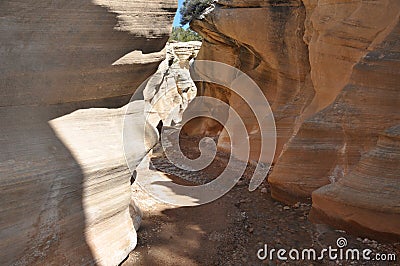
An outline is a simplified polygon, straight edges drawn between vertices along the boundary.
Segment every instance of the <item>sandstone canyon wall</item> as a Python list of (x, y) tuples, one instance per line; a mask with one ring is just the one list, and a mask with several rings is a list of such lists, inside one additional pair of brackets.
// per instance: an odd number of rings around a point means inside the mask
[[(322, 222), (366, 236), (394, 239), (400, 239), (400, 170), (398, 128), (400, 121), (400, 20), (400, 2), (395, 0), (374, 1), (312, 0), (258, 1), (220, 0), (200, 18), (192, 21), (191, 27), (204, 37), (203, 45), (199, 53), (198, 59), (219, 61), (237, 67), (254, 79), (268, 99), (275, 116), (278, 139), (274, 167), (269, 177), (273, 197), (283, 202), (290, 203), (312, 199), (313, 203), (312, 220)], [(230, 104), (242, 117), (250, 136), (251, 159), (258, 159), (260, 138), (259, 128), (251, 112), (244, 107), (244, 102), (225, 88), (212, 84), (200, 83), (199, 95), (214, 96)], [(218, 146), (222, 150), (229, 150), (229, 137), (209, 119), (200, 118), (185, 127), (188, 134), (219, 134)]]
[(120, 107), (127, 103), (135, 88), (156, 71), (159, 64), (165, 57), (164, 45), (168, 39), (177, 5), (176, 1), (106, 1), (100, 0), (86, 1), (80, 0), (58, 1), (6, 1), (0, 1), (0, 146), (0, 265), (115, 265), (121, 262), (136, 245), (136, 234), (129, 210), (130, 194), (130, 174), (123, 156), (122, 139), (122, 120), (125, 109)]

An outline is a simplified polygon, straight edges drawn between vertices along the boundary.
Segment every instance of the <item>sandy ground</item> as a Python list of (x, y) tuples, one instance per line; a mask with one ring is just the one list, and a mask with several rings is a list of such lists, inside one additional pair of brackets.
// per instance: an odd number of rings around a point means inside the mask
[[(384, 244), (372, 240), (359, 238), (350, 235), (343, 231), (335, 230), (324, 225), (316, 225), (309, 222), (307, 218), (310, 208), (310, 204), (297, 204), (293, 206), (285, 206), (271, 198), (268, 183), (264, 182), (255, 192), (248, 192), (248, 179), (252, 170), (249, 166), (242, 178), (231, 191), (221, 198), (211, 203), (196, 207), (176, 207), (158, 202), (152, 198), (138, 186), (134, 184), (132, 188), (136, 202), (143, 212), (143, 221), (138, 233), (138, 245), (122, 265), (270, 265), (400, 265), (400, 243)], [(257, 256), (257, 251), (267, 244), (269, 249), (278, 249), (283, 248), (287, 250), (294, 248), (299, 250), (313, 248), (319, 251), (330, 246), (337, 249), (336, 242), (341, 236), (348, 240), (347, 248), (363, 250), (367, 248), (382, 254), (394, 253), (398, 257), (396, 262), (359, 261), (355, 260), (331, 260), (327, 258), (317, 261), (310, 260), (296, 261), (290, 260), (285, 262), (277, 259), (276, 254), (273, 260), (260, 260)], [(175, 181), (180, 180), (186, 184), (194, 178), (192, 184), (212, 179), (212, 175), (221, 171), (221, 164), (224, 160), (216, 161), (209, 167), (201, 172), (189, 173), (180, 170), (168, 163), (161, 153), (156, 152), (152, 159), (155, 167), (161, 172), (167, 173)], [(187, 150), (188, 157), (195, 157), (196, 151)]]

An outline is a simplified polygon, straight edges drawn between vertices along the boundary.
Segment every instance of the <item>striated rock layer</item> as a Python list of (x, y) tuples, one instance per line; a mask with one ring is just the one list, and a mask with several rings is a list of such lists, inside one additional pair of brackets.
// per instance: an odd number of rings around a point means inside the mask
[[(129, 209), (131, 197), (130, 186), (130, 173), (125, 163), (122, 141), (122, 119), (126, 108), (108, 109), (125, 105), (136, 87), (157, 70), (158, 65), (165, 57), (164, 45), (168, 39), (177, 5), (176, 1), (56, 1), (7, 1), (0, 2), (0, 73), (0, 235), (0, 265), (118, 265), (136, 245), (136, 234)], [(139, 160), (144, 154), (135, 154)], [(137, 135), (141, 141), (145, 136)]]
[[(260, 87), (270, 104), (275, 116), (278, 138), (274, 169), (269, 177), (273, 197), (288, 204), (313, 199), (314, 208), (313, 213), (314, 220), (353, 230), (361, 234), (377, 237), (389, 236), (399, 239), (400, 220), (398, 216), (400, 173), (395, 141), (391, 150), (377, 138), (390, 128), (400, 123), (399, 32), (400, 3), (395, 0), (371, 1), (311, 0), (262, 1), (220, 0), (199, 19), (193, 21), (191, 26), (205, 38), (198, 58), (223, 62), (236, 67), (248, 74)], [(251, 160), (257, 158), (260, 139), (258, 125), (249, 109), (245, 107), (243, 101), (225, 89), (212, 84), (199, 84), (199, 94), (216, 97), (230, 104), (242, 117), (250, 136)], [(228, 150), (229, 138), (221, 127), (216, 127), (214, 121), (201, 118), (186, 126), (188, 134), (219, 134), (218, 146), (222, 150)], [(387, 217), (385, 224), (379, 219), (367, 219), (374, 216)], [(386, 155), (379, 159), (370, 155), (378, 152)]]
[(385, 238), (391, 240), (396, 240), (400, 234), (399, 220), (400, 222), (399, 185), (398, 173), (400, 162), (400, 125), (389, 129), (379, 137), (377, 145), (362, 157), (360, 161), (349, 174), (335, 183), (323, 187), (313, 192), (313, 208), (311, 214), (311, 219), (317, 221), (322, 221), (347, 230), (352, 231), (357, 230), (368, 235), (374, 234), (381, 238)]
[(161, 51), (169, 37), (169, 33), (176, 6), (175, 1), (128, 1), (116, 0), (110, 1), (100, 0), (86, 1), (76, 0), (53, 3), (52, 1), (40, 0), (33, 5), (31, 1), (2, 1), (0, 5), (1, 19), (0, 30), (3, 49), (0, 52), (2, 62), (0, 69), (2, 74), (0, 106), (10, 106), (32, 104), (49, 104), (89, 100), (125, 96), (129, 97), (132, 93), (132, 87), (136, 87), (151, 75), (166, 55)]
[[(276, 197), (286, 201), (291, 201), (309, 197), (312, 191), (346, 175), (353, 166), (358, 163), (360, 157), (375, 145), (378, 135), (391, 126), (395, 125), (400, 119), (398, 109), (399, 100), (398, 65), (395, 53), (399, 46), (394, 42), (398, 35), (397, 25), (400, 8), (398, 1), (374, 2), (361, 1), (345, 4), (333, 1), (329, 7), (322, 2), (315, 7), (310, 17), (313, 26), (309, 46), (310, 53), (311, 75), (315, 92), (313, 100), (304, 112), (306, 121), (302, 124), (298, 133), (287, 145), (286, 153), (279, 158), (279, 163), (270, 177), (270, 181), (278, 193), (272, 192)], [(287, 191), (288, 195), (283, 197), (279, 196), (279, 191)], [(369, 14), (380, 10), (372, 21)], [(302, 167), (298, 167), (297, 161), (301, 154)]]
[[(258, 85), (268, 100), (275, 115), (278, 134), (277, 156), (281, 153), (283, 146), (291, 136), (295, 127), (295, 122), (304, 107), (311, 99), (313, 92), (309, 79), (308, 49), (303, 40), (304, 31), (305, 9), (299, 1), (288, 1), (279, 5), (265, 1), (219, 1), (212, 12), (204, 16), (203, 20), (194, 20), (190, 26), (205, 38), (197, 59), (222, 62), (240, 69), (252, 78)], [(255, 117), (242, 99), (233, 94), (227, 89), (215, 84), (199, 84), (199, 95), (216, 97), (230, 104), (242, 117), (249, 134), (251, 147), (250, 160), (257, 160), (259, 156), (260, 138), (260, 129), (257, 124)], [(214, 121), (201, 118), (186, 127), (189, 134), (197, 134), (206, 131), (210, 134), (216, 134), (222, 130), (219, 138), (218, 145), (221, 150), (229, 150), (229, 137), (226, 131), (215, 125)]]

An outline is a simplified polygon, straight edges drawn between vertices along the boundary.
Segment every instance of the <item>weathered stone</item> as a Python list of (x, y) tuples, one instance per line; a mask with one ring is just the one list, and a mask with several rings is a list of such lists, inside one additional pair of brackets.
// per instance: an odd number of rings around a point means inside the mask
[(399, 125), (388, 130), (380, 136), (376, 147), (372, 149), (362, 157), (360, 161), (349, 174), (333, 184), (325, 186), (313, 192), (313, 207), (311, 211), (311, 220), (318, 222), (323, 222), (350, 232), (361, 233), (365, 236), (369, 236), (375, 239), (398, 240), (400, 235), (399, 175), (398, 173), (400, 162), (400, 125)]
[[(296, 120), (307, 103), (311, 101), (313, 92), (309, 77), (308, 51), (306, 45), (303, 41), (304, 30), (305, 10), (300, 1), (288, 1), (278, 5), (265, 1), (219, 1), (213, 11), (204, 16), (203, 20), (194, 20), (191, 25), (193, 29), (200, 33), (205, 40), (197, 58), (203, 60), (219, 61), (240, 69), (252, 78), (258, 85), (267, 98), (275, 115), (278, 133), (278, 145), (276, 153), (278, 159), (284, 145), (294, 133)], [(242, 99), (233, 94), (226, 88), (213, 84), (199, 84), (199, 94), (218, 98), (230, 104), (241, 116), (249, 133), (251, 148), (250, 160), (257, 160), (260, 153), (260, 129), (257, 124), (255, 117)], [(199, 118), (186, 126), (186, 132), (190, 134), (199, 134), (207, 132), (207, 134), (220, 134), (218, 145), (221, 150), (229, 151), (230, 141), (228, 133), (209, 118)]]
[[(400, 238), (400, 233), (394, 228), (399, 227), (398, 210), (400, 199), (397, 195), (399, 168), (392, 169), (397, 159), (391, 161), (392, 168), (385, 170), (381, 165), (388, 165), (384, 158), (392, 156), (390, 148), (382, 149), (382, 143), (375, 146), (379, 135), (389, 128), (400, 123), (399, 37), (399, 23), (400, 3), (394, 0), (376, 1), (307, 0), (279, 1), (266, 0), (261, 1), (222, 1), (215, 3), (215, 7), (190, 25), (205, 38), (198, 58), (223, 62), (236, 67), (248, 74), (260, 87), (270, 104), (275, 115), (278, 138), (275, 165), (269, 179), (273, 197), (291, 205), (299, 201), (308, 201), (313, 193), (315, 219), (320, 218), (326, 223), (353, 228), (359, 233), (372, 232), (386, 234)], [(213, 84), (199, 84), (199, 95), (213, 96), (230, 104), (241, 116), (249, 133), (251, 146), (250, 159), (258, 159), (260, 138), (257, 123), (249, 110), (238, 97), (227, 89)], [(209, 119), (201, 118), (185, 126), (189, 134), (210, 134), (219, 135), (218, 147), (227, 152), (230, 144), (226, 131)], [(378, 176), (368, 172), (375, 167), (383, 172), (379, 180), (381, 184), (375, 186)], [(377, 149), (386, 154), (382, 159), (368, 159)], [(368, 217), (378, 216), (387, 217), (388, 221), (383, 223)], [(356, 216), (348, 218), (352, 211), (345, 211), (351, 205)], [(364, 169), (366, 159), (368, 163), (368, 171)], [(377, 205), (386, 206), (378, 211)], [(368, 220), (361, 223), (361, 216)], [(393, 179), (383, 177), (389, 174)], [(392, 152), (396, 154), (396, 144)]]
[(164, 126), (169, 126), (181, 122), (183, 112), (187, 107), (190, 101), (196, 96), (197, 90), (195, 85), (191, 78), (189, 71), (189, 63), (191, 59), (196, 57), (202, 42), (174, 42), (167, 44), (166, 51), (166, 59), (160, 64), (156, 73), (146, 82), (143, 92), (144, 98), (146, 105), (146, 112), (148, 116), (148, 120), (152, 125), (156, 126), (161, 119)]
[[(129, 210), (129, 204), (131, 199), (130, 174), (125, 162), (122, 141), (122, 124), (125, 108), (109, 109), (125, 105), (137, 86), (156, 71), (158, 64), (166, 57), (163, 49), (168, 38), (177, 5), (176, 1), (77, 1), (4, 1), (0, 2), (0, 70), (1, 74), (0, 81), (0, 191), (0, 265), (118, 265), (136, 245), (136, 234)], [(154, 132), (153, 140), (157, 142), (158, 134)], [(144, 154), (136, 154), (138, 161)]]
[(0, 52), (1, 59), (2, 86), (0, 106), (9, 106), (27, 104), (50, 104), (126, 96), (127, 101), (133, 90), (152, 73), (166, 54), (160, 53), (169, 37), (169, 33), (177, 2), (172, 0), (160, 2), (155, 0), (147, 1), (98, 0), (85, 2), (78, 0), (54, 3), (46, 0), (39, 0), (34, 5), (29, 1), (1, 1), (1, 19), (0, 30), (3, 48)]
[[(272, 194), (276, 198), (293, 203), (298, 199), (310, 198), (312, 191), (343, 177), (359, 162), (361, 156), (374, 147), (379, 134), (388, 128), (399, 123), (400, 118), (397, 106), (400, 102), (400, 90), (398, 79), (399, 52), (398, 36), (398, 14), (400, 10), (400, 4), (396, 1), (372, 2), (349, 2), (344, 4), (340, 1), (332, 1), (332, 5), (324, 5), (320, 2), (311, 15), (313, 31), (309, 47), (310, 53), (311, 75), (316, 94), (312, 101), (304, 111), (303, 115), (305, 120), (296, 136), (291, 139), (269, 179), (272, 185)], [(370, 14), (380, 10), (372, 21)]]

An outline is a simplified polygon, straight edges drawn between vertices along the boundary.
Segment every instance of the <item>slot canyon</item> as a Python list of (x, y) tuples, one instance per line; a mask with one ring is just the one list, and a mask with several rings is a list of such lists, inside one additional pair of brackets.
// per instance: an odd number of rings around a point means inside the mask
[[(391, 253), (400, 255), (400, 1), (394, 0), (217, 0), (190, 22), (190, 27), (202, 37), (202, 41), (178, 42), (170, 40), (173, 22), (178, 6), (177, 0), (58, 0), (17, 1), (1, 0), (0, 8), (0, 265), (306, 265), (301, 262), (260, 261), (256, 252), (266, 243), (275, 247), (320, 249), (335, 244), (338, 237), (346, 237), (349, 247), (361, 249), (369, 247), (375, 253)], [(169, 180), (189, 187), (209, 182), (218, 176), (227, 165), (231, 155), (245, 160), (246, 168), (231, 191), (215, 201), (196, 207), (175, 206), (157, 201), (138, 184), (138, 180)], [(276, 145), (272, 162), (262, 156), (262, 128), (254, 112), (238, 94), (220, 84), (190, 79), (195, 75), (207, 78), (211, 72), (219, 76), (218, 69), (199, 67), (202, 60), (219, 62), (242, 71), (229, 81), (239, 87), (244, 76), (253, 80), (268, 101), (276, 129)], [(201, 96), (214, 98), (234, 109), (243, 122), (249, 141), (249, 157), (243, 156), (241, 149), (232, 149), (234, 135), (221, 123), (204, 115), (181, 125), (186, 113), (199, 106)], [(179, 143), (184, 154), (191, 159), (199, 158), (201, 139), (214, 140), (217, 152), (211, 164), (198, 172), (181, 169), (169, 160), (160, 133), (172, 131), (182, 125)], [(256, 190), (251, 192), (248, 188), (252, 174), (259, 163), (268, 165), (267, 177)], [(205, 103), (200, 107), (205, 114), (223, 113), (229, 122), (234, 113)], [(353, 261), (323, 260), (308, 265), (354, 265)], [(140, 121), (126, 132), (127, 121)], [(258, 95), (246, 87), (248, 95)], [(356, 260), (355, 265), (370, 265)]]

